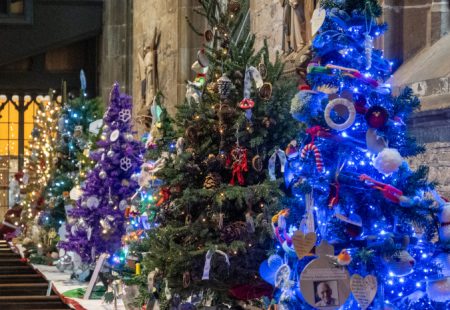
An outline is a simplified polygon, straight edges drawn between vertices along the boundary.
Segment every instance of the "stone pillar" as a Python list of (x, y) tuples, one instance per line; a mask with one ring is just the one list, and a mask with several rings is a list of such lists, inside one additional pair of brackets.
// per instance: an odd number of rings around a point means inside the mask
[[(193, 13), (193, 9), (197, 2), (193, 0), (167, 0), (163, 1), (153, 0), (134, 0), (133, 28), (133, 77), (132, 82), (136, 108), (134, 117), (139, 118), (139, 113), (144, 114), (146, 112), (141, 99), (141, 85), (139, 71), (139, 62), (138, 55), (143, 52), (143, 47), (149, 44), (153, 37), (155, 26), (161, 33), (161, 37), (158, 52), (159, 85), (164, 97), (163, 105), (167, 108), (170, 114), (174, 115), (176, 105), (182, 103), (185, 95), (185, 81), (194, 77), (190, 67), (195, 58), (197, 50), (201, 43), (201, 37), (195, 35), (186, 22), (186, 15), (201, 29), (203, 19)], [(141, 133), (146, 129), (136, 121), (137, 130)]]
[(450, 7), (448, 1), (440, 0), (433, 0), (431, 11), (431, 44), (433, 44), (443, 36), (448, 34), (450, 30)]
[(131, 73), (132, 64), (131, 60), (132, 32), (132, 0), (104, 0), (104, 11), (103, 18), (104, 22), (102, 38), (101, 58), (100, 94), (106, 105), (109, 98), (109, 93), (114, 82), (118, 82), (121, 86), (121, 90), (130, 94), (131, 92)]
[(396, 0), (384, 0), (384, 19), (388, 24), (388, 30), (385, 34), (384, 39), (384, 45), (386, 57), (393, 60), (398, 63), (402, 63), (428, 45), (429, 40), (428, 31), (430, 21), (429, 16), (432, 0), (405, 0), (400, 3)]

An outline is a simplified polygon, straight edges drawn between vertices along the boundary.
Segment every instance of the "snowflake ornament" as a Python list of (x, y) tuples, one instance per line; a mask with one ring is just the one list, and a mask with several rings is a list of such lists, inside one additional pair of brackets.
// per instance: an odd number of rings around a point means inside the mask
[(127, 157), (125, 157), (120, 159), (120, 168), (124, 171), (128, 171), (132, 166), (131, 159)]
[(128, 122), (131, 118), (131, 110), (129, 109), (122, 109), (119, 113), (119, 120), (122, 122)]

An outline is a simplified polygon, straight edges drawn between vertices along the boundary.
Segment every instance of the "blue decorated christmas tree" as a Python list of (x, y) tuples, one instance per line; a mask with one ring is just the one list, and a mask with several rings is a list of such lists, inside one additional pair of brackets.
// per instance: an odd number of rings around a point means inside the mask
[(405, 159), (425, 151), (408, 133), (406, 123), (412, 112), (419, 108), (419, 101), (408, 87), (394, 97), (387, 81), (391, 76), (391, 65), (383, 56), (382, 51), (373, 48), (373, 40), (384, 32), (386, 25), (376, 22), (382, 10), (376, 1), (321, 1), (321, 8), (315, 12), (317, 20), (324, 16), (323, 23), (312, 41), (313, 59), (308, 65), (307, 83), (291, 101), (292, 116), (308, 127), (300, 136), (297, 150), (294, 145), (289, 153), (285, 176), (285, 181), (291, 196), (298, 202), (281, 211), (272, 218), (272, 224), (279, 243), (277, 252), (261, 265), (260, 275), (276, 287), (274, 302), (282, 309), (448, 309), (450, 297), (450, 265), (448, 221), (449, 206), (435, 194), (432, 198), (433, 185), (426, 181), (427, 169), (424, 165), (413, 172)]

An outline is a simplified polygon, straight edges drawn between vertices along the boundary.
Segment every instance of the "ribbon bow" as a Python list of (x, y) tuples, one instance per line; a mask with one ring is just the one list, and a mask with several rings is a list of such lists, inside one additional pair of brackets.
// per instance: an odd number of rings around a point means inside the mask
[(229, 157), (227, 161), (228, 166), (231, 162), (232, 173), (232, 177), (230, 181), (230, 185), (235, 185), (235, 179), (236, 177), (239, 185), (244, 185), (245, 179), (244, 181), (243, 172), (248, 172), (247, 155), (247, 150), (243, 148), (239, 147), (235, 147), (231, 152), (230, 154), (231, 158)]
[(280, 161), (280, 169), (281, 173), (284, 173), (286, 161), (286, 156), (285, 152), (277, 148), (274, 152), (269, 159), (268, 165), (269, 175), (270, 180), (276, 180), (275, 170), (275, 166), (276, 158), (278, 157)]
[(209, 275), (211, 267), (211, 260), (214, 253), (217, 253), (223, 256), (224, 256), (226, 262), (229, 267), (230, 265), (230, 263), (228, 255), (224, 252), (220, 250), (217, 249), (213, 250), (210, 249), (206, 254), (205, 261), (204, 269), (203, 271), (202, 280), (209, 280)]

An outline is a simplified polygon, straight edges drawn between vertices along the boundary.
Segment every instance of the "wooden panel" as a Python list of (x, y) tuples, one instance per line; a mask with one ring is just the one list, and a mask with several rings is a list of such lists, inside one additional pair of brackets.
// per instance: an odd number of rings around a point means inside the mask
[(66, 46), (48, 51), (45, 56), (45, 66), (46, 70), (53, 72), (58, 71), (78, 71), (84, 67), (85, 63), (86, 45), (83, 41), (82, 42)]

